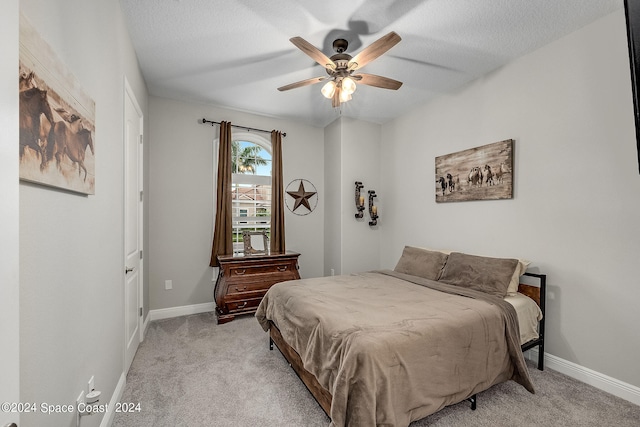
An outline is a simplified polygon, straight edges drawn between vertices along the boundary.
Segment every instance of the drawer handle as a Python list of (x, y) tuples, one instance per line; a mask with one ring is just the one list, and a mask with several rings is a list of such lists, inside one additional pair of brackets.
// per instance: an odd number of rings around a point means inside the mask
[(287, 270), (287, 266), (279, 266), (277, 267), (278, 271), (283, 272)]
[(242, 287), (244, 288), (238, 288), (236, 285), (235, 290), (237, 292), (241, 292), (246, 290), (247, 288), (247, 286)]
[(243, 270), (235, 270), (235, 274), (239, 275), (243, 275), (246, 271), (246, 269), (241, 269)]
[(241, 309), (245, 307), (246, 307), (247, 303), (247, 301), (246, 301), (241, 304), (237, 306), (237, 309)]

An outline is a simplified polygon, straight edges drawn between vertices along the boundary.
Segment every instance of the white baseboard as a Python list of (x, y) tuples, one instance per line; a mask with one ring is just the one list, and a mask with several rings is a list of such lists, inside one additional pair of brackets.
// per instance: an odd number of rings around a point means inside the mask
[[(576, 364), (545, 352), (544, 361), (544, 366), (587, 384), (626, 400), (640, 406), (640, 388)], [(537, 362), (538, 358), (538, 349), (534, 348), (525, 353), (527, 359)]]
[(149, 313), (149, 317), (151, 321), (164, 319), (188, 315), (214, 311), (215, 309), (215, 304), (212, 302), (206, 303), (184, 306), (174, 307), (162, 309), (150, 310)]
[(112, 423), (115, 412), (113, 408), (115, 408), (117, 403), (121, 400), (124, 390), (126, 383), (126, 376), (124, 372), (123, 372), (120, 377), (113, 394), (109, 403), (109, 411), (107, 411), (103, 417), (99, 427), (110, 427)]

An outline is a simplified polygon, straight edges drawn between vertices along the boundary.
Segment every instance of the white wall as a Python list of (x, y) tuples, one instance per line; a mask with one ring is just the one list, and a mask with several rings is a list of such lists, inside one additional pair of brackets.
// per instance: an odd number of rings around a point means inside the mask
[[(380, 208), (378, 214), (382, 217), (384, 210), (381, 206), (384, 195), (379, 187), (380, 181), (379, 171), (380, 159), (380, 125), (362, 121), (345, 118), (342, 121), (342, 180), (341, 184), (342, 204), (343, 208), (341, 212), (342, 224), (342, 274), (367, 271), (379, 268), (379, 251), (381, 228), (383, 223), (381, 218), (376, 227), (369, 226), (370, 217), (368, 207), (368, 190), (375, 190), (377, 195), (373, 202)], [(365, 198), (365, 207), (364, 216), (361, 220), (355, 218), (356, 209), (355, 204), (355, 181), (361, 181), (365, 187), (361, 189), (361, 193)], [(332, 173), (332, 166), (328, 164), (328, 173)]]
[[(371, 219), (368, 210), (368, 190), (375, 190), (379, 196), (380, 135), (381, 127), (377, 124), (341, 117), (333, 122), (325, 128), (325, 180), (328, 200), (325, 222), (325, 261), (324, 272), (328, 277), (333, 269), (335, 274), (347, 274), (377, 269), (379, 265), (379, 225), (371, 228), (368, 224)], [(355, 218), (356, 209), (355, 202), (355, 181), (361, 181), (365, 187), (361, 189), (361, 195), (365, 197), (365, 209), (363, 218), (359, 219)], [(380, 206), (380, 196), (374, 199), (374, 204)]]
[[(465, 87), (384, 126), (381, 156), (387, 167), (383, 168), (381, 192), (385, 197), (382, 233), (381, 264), (392, 269), (405, 244), (451, 249), (483, 255), (529, 258), (533, 269), (548, 274), (548, 294), (546, 352), (635, 386), (640, 386), (640, 369), (636, 368), (640, 345), (637, 329), (640, 295), (636, 267), (640, 253), (640, 224), (638, 220), (640, 185), (635, 138), (624, 15), (623, 9), (542, 48)], [(515, 194), (512, 200), (438, 204), (434, 202), (434, 157), (510, 138), (515, 139)]]
[[(128, 34), (124, 27), (119, 2), (110, 0), (88, 2), (77, 0), (21, 0), (21, 10), (96, 104), (95, 137), (96, 159), (96, 178), (95, 195), (86, 197), (27, 183), (20, 183), (20, 364), (20, 399), (24, 402), (49, 402), (53, 404), (72, 404), (94, 374), (96, 387), (103, 392), (103, 404), (110, 400), (123, 373), (124, 329), (123, 294), (123, 134), (124, 76), (126, 75), (146, 115), (147, 93)], [(75, 414), (23, 414), (22, 426), (51, 425), (68, 426), (75, 425)], [(99, 425), (101, 415), (83, 418), (83, 426)]]
[(342, 272), (342, 209), (343, 188), (342, 184), (342, 159), (341, 155), (342, 133), (342, 122), (339, 118), (327, 126), (324, 131), (325, 161), (324, 179), (326, 194), (325, 198), (324, 245), (324, 276), (330, 276), (332, 272), (338, 275)]
[[(288, 134), (283, 140), (283, 172), (285, 186), (295, 179), (306, 179), (313, 183), (318, 193), (318, 206), (312, 213), (301, 217), (285, 209), (286, 250), (300, 252), (299, 264), (301, 277), (323, 276), (324, 254), (324, 184), (323, 177), (324, 159), (323, 130), (291, 121), (261, 116), (204, 105), (187, 103), (155, 97), (150, 97), (150, 228), (149, 252), (150, 256), (150, 309), (160, 309), (213, 302), (214, 270), (209, 265), (213, 232), (214, 211), (213, 200), (213, 178), (215, 174), (213, 154), (213, 141), (219, 137), (219, 127), (201, 124), (201, 118), (217, 121), (227, 120), (234, 124), (267, 130), (278, 129)], [(173, 280), (173, 289), (165, 290), (165, 280)]]
[[(0, 206), (0, 333), (2, 348), (0, 354), (0, 375), (2, 386), (0, 386), (0, 402), (19, 402), (19, 259), (18, 255), (19, 239), (19, 217), (18, 156), (18, 98), (18, 91), (16, 83), (16, 71), (18, 67), (18, 0), (10, 0), (3, 3), (0, 18), (0, 82), (0, 155), (0, 192), (2, 199)], [(19, 414), (0, 413), (0, 426), (13, 422), (19, 423)]]

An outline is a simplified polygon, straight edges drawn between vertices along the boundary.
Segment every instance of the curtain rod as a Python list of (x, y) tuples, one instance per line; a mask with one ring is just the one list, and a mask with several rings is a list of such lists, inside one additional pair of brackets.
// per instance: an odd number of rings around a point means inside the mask
[[(250, 131), (256, 131), (260, 132), (271, 133), (271, 131), (260, 129), (243, 126), (231, 124), (232, 127), (241, 128)], [(203, 124), (209, 123), (213, 126), (215, 124), (220, 124), (220, 122), (213, 121), (203, 118), (202, 121)], [(282, 136), (286, 138), (286, 132), (282, 132)]]

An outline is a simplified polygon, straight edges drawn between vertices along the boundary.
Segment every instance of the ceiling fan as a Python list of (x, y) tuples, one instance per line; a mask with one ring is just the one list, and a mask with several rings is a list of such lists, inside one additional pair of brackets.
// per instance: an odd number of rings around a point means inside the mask
[(318, 83), (328, 81), (323, 87), (321, 91), (324, 96), (332, 100), (332, 106), (337, 107), (351, 99), (352, 95), (356, 88), (356, 83), (387, 89), (396, 90), (401, 87), (402, 82), (377, 75), (361, 73), (355, 74), (353, 73), (380, 56), (401, 41), (401, 37), (396, 32), (391, 32), (377, 40), (353, 57), (345, 52), (348, 47), (348, 42), (343, 39), (338, 39), (333, 42), (333, 48), (337, 53), (329, 58), (322, 52), (310, 43), (300, 37), (294, 37), (290, 39), (293, 44), (325, 68), (328, 76), (314, 77), (277, 88), (280, 92)]

